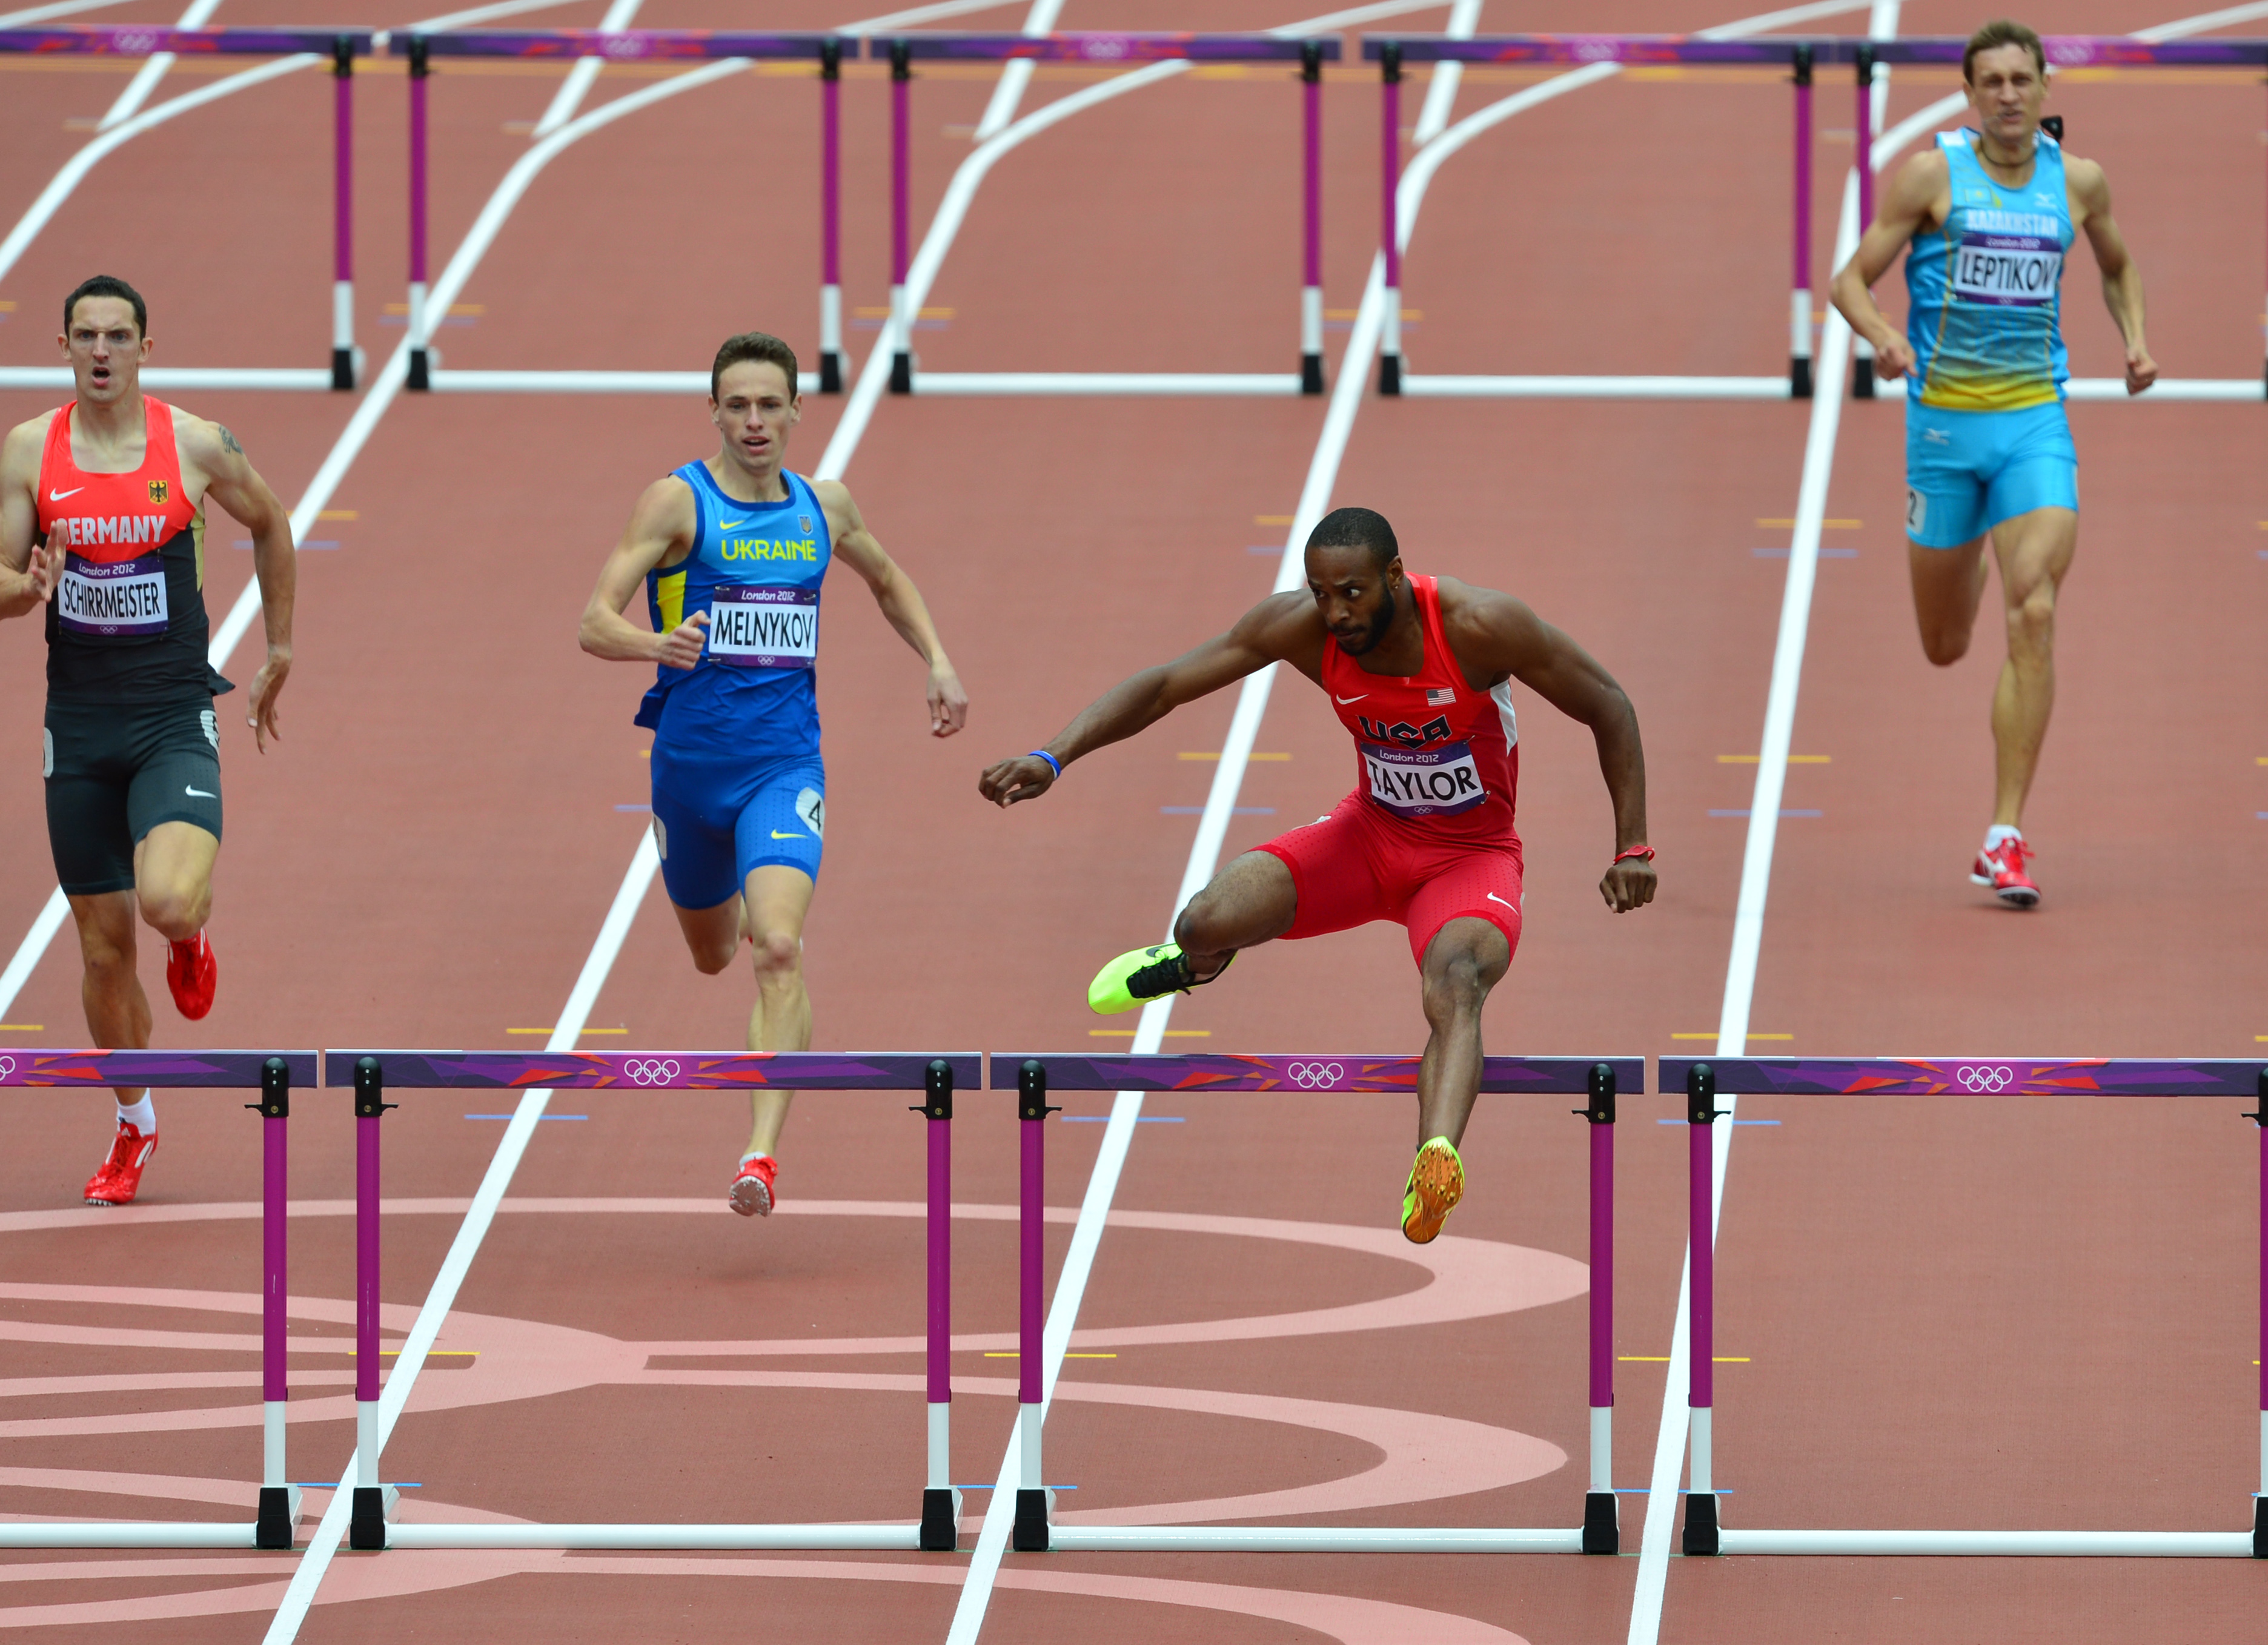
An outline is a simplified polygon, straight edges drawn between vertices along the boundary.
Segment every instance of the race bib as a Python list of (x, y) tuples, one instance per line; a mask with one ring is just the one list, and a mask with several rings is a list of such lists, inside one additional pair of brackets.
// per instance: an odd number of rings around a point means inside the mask
[(60, 628), (77, 634), (112, 638), (155, 636), (166, 634), (170, 621), (166, 575), (161, 554), (154, 552), (129, 560), (109, 562), (91, 562), (66, 549), (64, 565), (54, 595)]
[(815, 661), (819, 594), (816, 589), (769, 588), (730, 584), (716, 589), (710, 613), (709, 655), (718, 663), (735, 666), (772, 668), (811, 668)]
[(1972, 209), (1964, 214), (1962, 236), (1955, 250), (1949, 281), (1953, 292), (1962, 300), (1999, 305), (2041, 305), (2056, 299), (2063, 255), (2058, 219), (2045, 214)]
[(1366, 744), (1359, 745), (1370, 799), (1396, 814), (1415, 819), (1455, 814), (1482, 804), (1487, 797), (1469, 743), (1458, 742), (1421, 751), (1391, 748)]

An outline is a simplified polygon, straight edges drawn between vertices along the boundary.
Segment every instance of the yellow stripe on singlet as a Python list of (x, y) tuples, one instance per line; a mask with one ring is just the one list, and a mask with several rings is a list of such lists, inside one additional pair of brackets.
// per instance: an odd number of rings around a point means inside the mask
[(680, 627), (683, 621), (683, 603), (687, 572), (680, 571), (659, 579), (656, 586), (664, 633)]

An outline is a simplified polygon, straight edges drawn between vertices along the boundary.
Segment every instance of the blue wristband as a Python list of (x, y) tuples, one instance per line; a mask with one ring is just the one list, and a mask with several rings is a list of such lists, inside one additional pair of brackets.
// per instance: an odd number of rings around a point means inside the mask
[(1046, 762), (1050, 767), (1055, 778), (1059, 779), (1062, 774), (1062, 766), (1055, 757), (1042, 749), (1031, 750), (1028, 757), (1036, 757)]

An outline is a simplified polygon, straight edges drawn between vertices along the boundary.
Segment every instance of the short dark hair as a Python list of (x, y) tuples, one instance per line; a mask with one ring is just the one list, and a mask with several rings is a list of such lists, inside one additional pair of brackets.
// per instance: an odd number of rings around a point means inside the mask
[(2026, 25), (2007, 19), (1995, 19), (1977, 30), (1967, 41), (1962, 62), (1962, 74), (1965, 84), (1973, 84), (1972, 69), (1974, 58), (1981, 53), (2012, 45), (2023, 47), (2031, 55), (2043, 77), (2046, 71), (2043, 46), (2038, 34)]
[(749, 332), (728, 338), (720, 348), (712, 364), (711, 399), (718, 399), (722, 373), (733, 365), (753, 361), (773, 364), (784, 371), (791, 400), (797, 395), (798, 364), (794, 350), (780, 338), (759, 332)]
[(1363, 507), (1343, 507), (1329, 512), (1315, 525), (1307, 540), (1307, 547), (1359, 547), (1367, 548), (1381, 569), (1398, 556), (1398, 544), (1391, 525), (1381, 515)]
[(142, 296), (123, 280), (107, 275), (98, 275), (83, 281), (64, 300), (63, 326), (66, 335), (70, 333), (77, 304), (82, 299), (92, 297), (105, 297), (122, 299), (129, 303), (134, 312), (138, 336), (146, 336), (146, 305)]

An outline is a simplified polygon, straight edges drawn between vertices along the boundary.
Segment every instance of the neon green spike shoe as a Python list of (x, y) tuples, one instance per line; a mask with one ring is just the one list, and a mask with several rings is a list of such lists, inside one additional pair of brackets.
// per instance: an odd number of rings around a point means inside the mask
[(1446, 1137), (1432, 1137), (1418, 1152), (1405, 1190), (1402, 1227), (1406, 1238), (1414, 1243), (1429, 1243), (1439, 1235), (1447, 1218), (1461, 1201), (1464, 1188), (1464, 1171), (1456, 1149)]
[(1193, 978), (1178, 945), (1171, 943), (1129, 951), (1108, 962), (1089, 984), (1088, 999), (1091, 1009), (1098, 1014), (1119, 1014), (1174, 992), (1187, 993), (1197, 986), (1214, 980), (1228, 968), (1226, 963), (1210, 978)]

